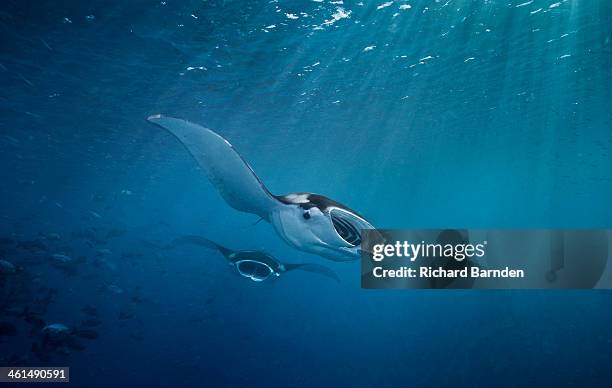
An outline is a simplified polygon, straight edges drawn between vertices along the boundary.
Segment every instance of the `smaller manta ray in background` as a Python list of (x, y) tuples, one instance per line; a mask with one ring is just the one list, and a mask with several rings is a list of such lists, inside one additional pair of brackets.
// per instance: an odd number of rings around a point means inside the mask
[(239, 275), (256, 282), (261, 282), (276, 277), (293, 270), (301, 270), (319, 274), (333, 279), (338, 282), (341, 282), (335, 272), (325, 266), (314, 264), (305, 263), (295, 264), (283, 263), (279, 261), (272, 256), (262, 251), (236, 251), (229, 249), (203, 237), (194, 235), (188, 235), (177, 238), (170, 243), (166, 248), (173, 248), (182, 245), (196, 245), (218, 250), (235, 269)]

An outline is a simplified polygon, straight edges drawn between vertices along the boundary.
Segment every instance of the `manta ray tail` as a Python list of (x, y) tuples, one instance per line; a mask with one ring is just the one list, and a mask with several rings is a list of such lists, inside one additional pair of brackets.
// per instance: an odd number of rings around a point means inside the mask
[(264, 219), (269, 220), (271, 211), (281, 204), (266, 188), (243, 158), (238, 154), (227, 140), (211, 130), (185, 120), (159, 115), (149, 116), (148, 121), (165, 129), (176, 137), (186, 148), (227, 203), (236, 210), (257, 215)]

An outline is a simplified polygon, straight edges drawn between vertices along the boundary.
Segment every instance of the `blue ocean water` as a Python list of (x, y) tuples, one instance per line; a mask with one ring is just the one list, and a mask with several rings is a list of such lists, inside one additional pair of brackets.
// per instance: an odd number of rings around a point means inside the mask
[[(359, 289), (359, 263), (335, 263), (293, 249), (281, 241), (270, 225), (228, 207), (175, 137), (145, 121), (150, 114), (162, 113), (204, 124), (230, 140), (275, 195), (302, 190), (321, 193), (347, 204), (380, 228), (608, 228), (612, 227), (612, 45), (612, 4), (606, 1), (551, 0), (313, 1), (40, 1), (4, 0), (0, 6), (0, 237), (13, 242), (0, 246), (0, 258), (20, 267), (18, 274), (2, 279), (0, 320), (15, 325), (16, 335), (0, 336), (0, 365), (69, 365), (72, 383), (84, 386), (251, 386), (560, 385), (605, 385), (612, 356), (612, 295), (605, 291), (427, 291)], [(200, 234), (234, 249), (262, 249), (285, 261), (323, 263), (339, 273), (341, 284), (304, 272), (290, 272), (274, 282), (258, 284), (235, 276), (221, 255), (199, 247), (162, 249), (170, 240), (185, 234)], [(44, 322), (77, 327), (95, 314), (97, 339), (81, 339), (84, 349), (40, 359), (31, 350), (37, 334), (16, 310), (28, 307)], [(62, 253), (80, 262), (68, 270), (51, 257)]]

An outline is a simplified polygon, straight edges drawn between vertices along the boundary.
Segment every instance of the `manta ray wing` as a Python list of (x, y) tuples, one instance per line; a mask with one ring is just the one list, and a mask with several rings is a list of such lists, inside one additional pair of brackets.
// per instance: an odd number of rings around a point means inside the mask
[(159, 115), (149, 116), (148, 121), (157, 125), (167, 130), (177, 138), (183, 144), (199, 165), (224, 199), (230, 206), (239, 211), (255, 214), (267, 220), (272, 210), (281, 204), (266, 188), (243, 158), (237, 153), (229, 142), (211, 130), (185, 120)]
[(302, 264), (289, 264), (285, 263), (284, 265), (287, 271), (296, 270), (296, 269), (319, 274), (325, 276), (334, 280), (340, 284), (340, 279), (336, 273), (331, 269), (322, 265), (306, 263)]

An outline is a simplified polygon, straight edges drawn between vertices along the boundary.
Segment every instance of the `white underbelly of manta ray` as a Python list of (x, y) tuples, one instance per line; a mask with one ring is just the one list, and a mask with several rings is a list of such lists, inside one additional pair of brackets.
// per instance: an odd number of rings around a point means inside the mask
[(180, 140), (228, 204), (237, 210), (257, 215), (271, 223), (285, 242), (298, 249), (336, 261), (345, 261), (359, 259), (362, 229), (375, 229), (371, 224), (354, 211), (339, 203), (321, 195), (310, 193), (295, 193), (282, 196), (277, 196), (270, 193), (248, 164), (234, 149), (228, 141), (211, 130), (184, 120), (158, 115), (148, 117), (149, 121), (167, 130)]

